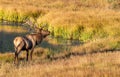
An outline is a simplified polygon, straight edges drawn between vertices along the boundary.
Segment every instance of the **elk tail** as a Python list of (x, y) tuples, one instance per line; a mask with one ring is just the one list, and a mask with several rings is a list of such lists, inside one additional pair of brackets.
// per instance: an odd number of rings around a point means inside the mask
[(17, 52), (18, 48), (21, 44), (23, 42), (21, 42), (15, 47), (13, 48), (15, 48), (15, 52)]

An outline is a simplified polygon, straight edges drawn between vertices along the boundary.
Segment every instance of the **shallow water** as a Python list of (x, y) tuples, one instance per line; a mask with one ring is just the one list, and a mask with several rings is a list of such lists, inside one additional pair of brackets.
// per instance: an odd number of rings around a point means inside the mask
[[(13, 41), (16, 36), (26, 36), (24, 35), (28, 34), (32, 32), (28, 32), (27, 28), (25, 26), (21, 25), (14, 25), (16, 24), (12, 25), (4, 24), (0, 24), (0, 51), (1, 53), (8, 52), (13, 52), (14, 50)], [(45, 40), (43, 40), (43, 42), (37, 47), (47, 48), (51, 51), (59, 52), (64, 50), (65, 52), (66, 50), (69, 51), (70, 49), (70, 47), (74, 46), (79, 45), (81, 44), (79, 40), (66, 40), (62, 38), (56, 38), (51, 36), (47, 36), (49, 37), (45, 38)]]

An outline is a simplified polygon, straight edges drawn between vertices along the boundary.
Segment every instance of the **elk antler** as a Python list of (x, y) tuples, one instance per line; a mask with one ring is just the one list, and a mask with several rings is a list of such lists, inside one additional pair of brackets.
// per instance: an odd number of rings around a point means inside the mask
[[(30, 25), (31, 28), (36, 32), (40, 33), (43, 29), (43, 27), (44, 29), (46, 25), (47, 26), (46, 24), (40, 24), (42, 25), (39, 29), (38, 25), (39, 24), (34, 22), (36, 21), (32, 19), (28, 19), (27, 19), (25, 23), (29, 25)], [(31, 20), (32, 20), (34, 21), (32, 22)]]
[(39, 29), (35, 23), (34, 23), (29, 19), (27, 19), (25, 23), (26, 24), (28, 24), (33, 30), (38, 32), (39, 30)]

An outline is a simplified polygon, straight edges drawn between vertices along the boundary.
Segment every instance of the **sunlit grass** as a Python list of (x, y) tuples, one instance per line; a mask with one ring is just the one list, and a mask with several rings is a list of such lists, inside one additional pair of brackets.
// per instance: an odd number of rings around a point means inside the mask
[(4, 32), (15, 33), (13, 32), (17, 33), (19, 33), (28, 32), (24, 29), (22, 28), (24, 27), (18, 26), (13, 26), (3, 25), (5, 26), (0, 26), (0, 32)]
[(51, 12), (42, 17), (40, 17), (38, 18), (38, 22), (39, 24), (43, 23), (47, 23), (48, 27), (49, 26), (48, 28), (52, 33), (55, 37), (61, 37), (70, 39), (70, 38), (74, 39), (78, 39), (84, 41), (100, 38), (109, 37), (120, 36), (119, 34), (120, 32), (119, 32), (120, 27), (119, 29), (120, 22), (119, 24), (120, 18), (120, 12), (116, 12), (111, 10), (94, 9), (90, 9), (90, 10), (83, 11), (79, 11), (75, 12), (71, 11), (65, 12), (66, 11), (56, 12), (57, 11)]
[(107, 52), (111, 51), (120, 50), (120, 42), (119, 37), (117, 38), (111, 38), (97, 39), (86, 43), (81, 46), (77, 46), (73, 47), (71, 51), (75, 53), (82, 53), (80, 54), (85, 53), (85, 54), (88, 53), (86, 54), (92, 53), (103, 52)]
[(120, 55), (119, 51), (117, 52), (100, 53), (95, 54), (91, 54), (80, 56), (72, 57), (68, 59), (62, 59), (58, 60), (48, 61), (43, 62), (39, 60), (36, 60), (39, 62), (35, 63), (33, 62), (35, 61), (28, 62), (30, 63), (22, 62), (19, 66), (19, 67), (14, 66), (14, 64), (10, 63), (2, 63), (0, 66), (1, 66), (0, 71), (0, 76), (11, 77), (9, 76), (16, 77), (34, 77), (32, 76), (38, 77), (42, 76), (43, 77), (55, 76), (60, 77), (67, 77), (65, 76), (74, 77), (80, 77), (78, 76), (85, 77), (89, 77), (87, 76), (94, 77), (107, 77), (105, 76), (112, 77), (119, 77), (120, 68), (119, 67), (120, 62), (119, 55)]

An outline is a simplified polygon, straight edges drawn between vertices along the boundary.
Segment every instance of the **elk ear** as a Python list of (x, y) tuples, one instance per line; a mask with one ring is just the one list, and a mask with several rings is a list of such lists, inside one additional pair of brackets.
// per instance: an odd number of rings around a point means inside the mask
[(37, 28), (36, 26), (35, 31), (38, 33), (42, 33), (40, 32), (44, 29), (40, 28)]

